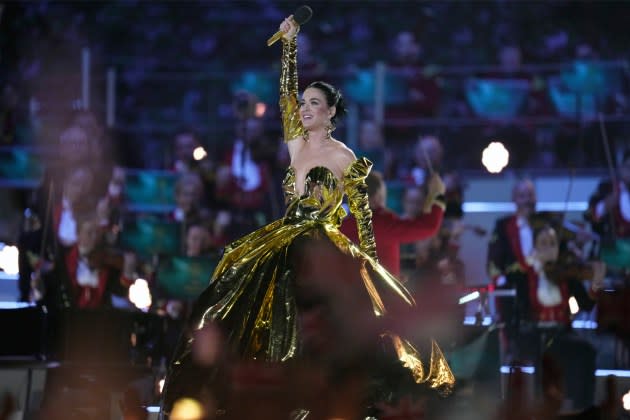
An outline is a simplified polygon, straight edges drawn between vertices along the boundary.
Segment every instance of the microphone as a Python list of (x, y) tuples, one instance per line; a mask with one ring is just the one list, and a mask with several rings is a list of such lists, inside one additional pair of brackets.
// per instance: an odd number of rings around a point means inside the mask
[[(303, 5), (296, 10), (293, 15), (293, 19), (298, 25), (302, 25), (309, 21), (312, 16), (312, 10), (308, 5)], [(279, 40), (284, 35), (283, 31), (279, 30), (271, 37), (267, 41), (267, 45), (270, 46)]]

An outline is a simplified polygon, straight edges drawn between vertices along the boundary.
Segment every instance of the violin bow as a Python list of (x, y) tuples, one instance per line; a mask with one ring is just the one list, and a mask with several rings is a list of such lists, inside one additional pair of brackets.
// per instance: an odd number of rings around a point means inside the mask
[(48, 240), (48, 231), (50, 223), (52, 208), (52, 204), (54, 187), (54, 183), (51, 179), (49, 186), (45, 208), (44, 221), (42, 228), (42, 236), (40, 241), (39, 262), (39, 267), (34, 275), (31, 279), (32, 299), (36, 301), (42, 300), (46, 292), (44, 288), (43, 280), (41, 276), (46, 255), (46, 248)]
[(434, 173), (434, 169), (432, 165), (431, 161), (425, 148), (421, 147), (425, 160), (427, 164), (427, 168), (428, 168), (430, 174), (433, 175)]
[[(430, 177), (425, 177), (425, 181), (426, 183), (427, 179), (433, 176), (435, 172), (430, 159), (426, 150), (422, 147), (421, 147), (425, 160), (427, 164), (427, 168), (429, 172)], [(433, 202), (428, 200), (428, 196), (423, 206), (423, 210), (425, 213), (429, 213), (431, 208), (431, 203)]]
[[(599, 124), (602, 141), (603, 143), (607, 161), (609, 173), (611, 179), (614, 193), (614, 188), (616, 188), (617, 182), (615, 170), (614, 171), (615, 166), (613, 163), (611, 151), (603, 116), (602, 112), (598, 113)], [(616, 235), (616, 226), (615, 222), (614, 217), (610, 211), (609, 213), (609, 218), (610, 220), (613, 239), (615, 239)]]

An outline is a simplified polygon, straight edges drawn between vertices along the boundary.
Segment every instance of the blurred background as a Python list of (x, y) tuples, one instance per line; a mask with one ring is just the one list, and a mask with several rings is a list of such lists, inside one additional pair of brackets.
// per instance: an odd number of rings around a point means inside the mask
[[(282, 139), (277, 95), (281, 46), (264, 44), (285, 17), (302, 4), (294, 1), (128, 1), (0, 1), (0, 322), (5, 333), (0, 345), (6, 412), (30, 418), (52, 418), (62, 400), (76, 403), (59, 418), (139, 418), (158, 415), (159, 383), (194, 298), (204, 289), (226, 243), (284, 215), (281, 183), (290, 160)], [(313, 17), (298, 34), (300, 88), (317, 79), (339, 86), (349, 106), (349, 115), (337, 128), (335, 136), (372, 161), (387, 183), (387, 207), (402, 217), (413, 218), (421, 209), (429, 173), (437, 171), (445, 181), (447, 208), (439, 233), (433, 238), (401, 247), (401, 276), (412, 290), (423, 290), (425, 277), (445, 287), (443, 312), (457, 325), (442, 345), (461, 384), (458, 404), (425, 401), (387, 407), (398, 418), (477, 418), (515, 418), (499, 410), (516, 389), (532, 398), (541, 393), (534, 364), (516, 362), (502, 338), (496, 299), (516, 299), (508, 292), (501, 296), (490, 253), (497, 221), (519, 210), (516, 193), (525, 178), (532, 181), (535, 210), (554, 214), (552, 219), (579, 250), (580, 262), (605, 261), (608, 268), (594, 308), (571, 308), (572, 333), (594, 350), (593, 390), (587, 400), (596, 405), (611, 394), (618, 405), (630, 386), (629, 332), (630, 210), (630, 154), (630, 33), (627, 29), (630, 6), (626, 1), (526, 1), (318, 1), (312, 3)], [(567, 411), (586, 408), (566, 396), (561, 405)], [(616, 391), (605, 386), (609, 373), (618, 379)]]

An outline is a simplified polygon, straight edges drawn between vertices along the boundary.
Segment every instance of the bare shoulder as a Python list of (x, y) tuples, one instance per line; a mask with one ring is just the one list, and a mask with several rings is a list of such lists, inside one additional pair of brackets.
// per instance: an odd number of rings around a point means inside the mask
[(356, 156), (352, 149), (351, 149), (343, 143), (339, 141), (335, 140), (334, 141), (335, 152), (334, 153), (335, 159), (340, 169), (345, 169), (356, 160)]

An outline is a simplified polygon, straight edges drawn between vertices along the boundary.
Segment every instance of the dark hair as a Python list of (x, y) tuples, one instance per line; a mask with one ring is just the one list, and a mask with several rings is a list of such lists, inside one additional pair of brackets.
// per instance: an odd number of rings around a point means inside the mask
[(340, 91), (336, 88), (330, 84), (322, 81), (315, 81), (308, 85), (307, 88), (316, 88), (323, 92), (326, 98), (327, 105), (330, 107), (336, 107), (336, 111), (335, 115), (331, 119), (331, 124), (336, 125), (337, 121), (347, 114), (347, 110), (344, 99)]

